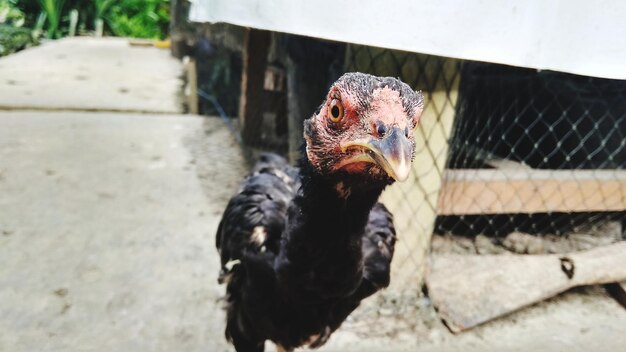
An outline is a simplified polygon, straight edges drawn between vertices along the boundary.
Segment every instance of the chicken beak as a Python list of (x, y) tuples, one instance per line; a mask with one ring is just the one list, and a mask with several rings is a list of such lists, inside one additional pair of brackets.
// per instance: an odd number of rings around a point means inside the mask
[(372, 157), (379, 166), (391, 177), (397, 181), (402, 182), (406, 180), (411, 170), (412, 146), (410, 142), (401, 129), (395, 127), (382, 139), (377, 139), (370, 141), (369, 148), (373, 153)]
[(412, 149), (412, 145), (401, 129), (395, 127), (381, 139), (358, 140), (350, 141), (342, 144), (342, 151), (355, 147), (362, 149), (365, 153), (357, 155), (344, 161), (339, 167), (355, 162), (371, 162), (379, 165), (391, 178), (401, 182), (406, 180), (411, 170)]

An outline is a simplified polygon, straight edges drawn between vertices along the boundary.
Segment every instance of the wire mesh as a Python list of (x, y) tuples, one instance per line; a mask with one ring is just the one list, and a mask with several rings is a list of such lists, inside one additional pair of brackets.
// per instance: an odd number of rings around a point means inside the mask
[[(359, 71), (381, 76), (396, 76), (425, 95), (426, 105), (417, 134), (417, 150), (412, 175), (406, 183), (394, 185), (383, 194), (382, 200), (394, 214), (399, 238), (392, 268), (392, 283), (390, 288), (368, 300), (353, 315), (343, 327), (360, 334), (390, 336), (434, 320), (428, 300), (421, 292), (422, 277), (433, 234), (440, 239), (449, 236), (460, 236), (454, 248), (437, 243), (434, 250), (478, 253), (507, 251), (520, 253), (555, 252), (563, 250), (564, 246), (552, 245), (562, 238), (574, 239), (572, 250), (624, 239), (626, 197), (626, 82), (466, 61), (352, 44), (333, 43), (331, 49), (323, 42), (308, 38), (308, 45), (290, 45), (291, 36), (272, 34), (264, 85), (263, 123), (257, 140), (243, 143), (252, 150), (272, 150), (288, 156), (294, 149), (286, 145), (301, 140), (301, 130), (288, 124), (300, 123), (314, 111), (315, 106), (298, 107), (309, 112), (294, 121), (286, 118), (294, 92), (292, 70), (301, 65), (328, 86), (344, 72)], [(329, 68), (318, 72), (310, 61), (326, 56)], [(324, 91), (309, 90), (309, 101), (322, 102)], [(541, 249), (534, 248), (528, 236), (542, 238)]]
[[(437, 214), (437, 202), (448, 149), (448, 142), (454, 117), (459, 84), (461, 61), (433, 56), (349, 44), (346, 51), (345, 70), (365, 72), (373, 75), (398, 77), (416, 90), (422, 90), (426, 102), (420, 124), (416, 132), (416, 153), (411, 177), (404, 183), (394, 185), (386, 190), (381, 199), (392, 211), (399, 238), (392, 266), (392, 282), (389, 288), (368, 301), (355, 313), (355, 322), (370, 320), (370, 324), (347, 324), (347, 328), (365, 336), (381, 335), (394, 336), (403, 331), (415, 331), (415, 326), (427, 323), (433, 317), (427, 313), (428, 301), (421, 292), (421, 285), (430, 239)], [(373, 316), (387, 328), (374, 331), (370, 328)]]
[[(612, 221), (624, 221), (626, 150), (626, 82), (473, 62), (464, 62), (455, 122), (447, 166), (449, 173), (445, 179), (451, 183), (463, 184), (465, 195), (448, 193), (442, 195), (442, 202), (467, 203), (464, 207), (449, 211), (453, 215), (439, 217), (437, 231), (468, 235), (485, 234), (501, 238), (515, 232), (546, 235), (553, 234), (564, 236)], [(467, 172), (479, 168), (483, 174)], [(463, 174), (465, 178), (460, 182), (455, 177)], [(470, 192), (477, 192), (476, 196), (469, 200)]]

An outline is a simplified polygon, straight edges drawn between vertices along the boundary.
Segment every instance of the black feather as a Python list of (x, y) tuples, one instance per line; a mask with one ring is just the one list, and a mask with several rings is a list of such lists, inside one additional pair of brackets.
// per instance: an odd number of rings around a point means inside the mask
[[(299, 186), (297, 178), (297, 169), (287, 164), (286, 160), (278, 155), (270, 154), (264, 154), (253, 168), (253, 172), (245, 179), (239, 193), (230, 200), (219, 224), (216, 237), (216, 246), (219, 250), (222, 267), (219, 279), (221, 284), (229, 271), (226, 267), (227, 262), (241, 260), (245, 249), (255, 254), (267, 249), (275, 255), (278, 251), (279, 240), (285, 226), (287, 207)], [(267, 234), (263, 242), (255, 242), (252, 236), (256, 228), (260, 228)]]
[[(266, 153), (253, 168), (252, 174), (245, 179), (239, 192), (229, 202), (218, 229), (217, 242), (222, 264), (221, 281), (227, 281), (227, 320), (226, 335), (239, 351), (262, 351), (264, 341), (269, 339), (287, 348), (296, 348), (307, 342), (311, 348), (321, 346), (359, 304), (365, 298), (388, 285), (390, 265), (394, 250), (395, 234), (391, 215), (382, 204), (375, 203), (385, 185), (361, 185), (359, 192), (353, 192), (349, 200), (339, 198), (335, 189), (337, 179), (320, 176), (304, 160), (299, 169), (288, 165), (284, 159), (276, 155)], [(261, 226), (268, 235), (261, 244), (253, 239), (255, 228)], [(342, 181), (350, 182), (350, 175), (339, 175)], [(238, 262), (229, 269), (228, 263)]]

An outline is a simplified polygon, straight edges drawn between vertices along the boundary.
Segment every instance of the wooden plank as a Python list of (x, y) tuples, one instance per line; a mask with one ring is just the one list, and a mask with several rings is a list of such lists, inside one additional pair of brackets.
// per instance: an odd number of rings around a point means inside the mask
[(187, 74), (187, 85), (188, 89), (187, 93), (188, 95), (187, 100), (189, 112), (191, 114), (199, 114), (197, 79), (197, 67), (195, 58), (189, 58), (186, 63), (185, 66)]
[(186, 55), (187, 43), (186, 31), (187, 23), (186, 19), (189, 9), (189, 2), (182, 0), (170, 0), (170, 17), (169, 36), (171, 39), (171, 52), (174, 57), (181, 59)]
[(488, 159), (484, 160), (484, 163), (489, 166), (498, 169), (516, 169), (531, 170), (532, 168), (526, 164), (519, 162), (506, 159), (497, 158)]
[(486, 166), (493, 168), (500, 169), (531, 169), (531, 167), (525, 163), (508, 159), (503, 158), (498, 156), (491, 152), (476, 146), (470, 145), (460, 151), (463, 153), (465, 158), (470, 158), (475, 159), (482, 162)]
[(429, 296), (437, 310), (452, 331), (457, 332), (465, 330), (548, 298), (576, 286), (603, 284), (626, 280), (626, 241), (615, 243), (585, 251), (545, 255), (435, 255), (431, 256), (426, 280)]
[(489, 214), (522, 213), (560, 212), (626, 211), (626, 170), (570, 170), (472, 169), (463, 170), (446, 170), (437, 209), (438, 215), (466, 215)]
[(270, 32), (256, 29), (247, 29), (244, 37), (243, 66), (239, 117), (242, 130), (242, 138), (245, 143), (252, 146), (258, 146), (261, 142), (260, 134), (262, 129), (263, 119), (264, 84), (270, 41)]

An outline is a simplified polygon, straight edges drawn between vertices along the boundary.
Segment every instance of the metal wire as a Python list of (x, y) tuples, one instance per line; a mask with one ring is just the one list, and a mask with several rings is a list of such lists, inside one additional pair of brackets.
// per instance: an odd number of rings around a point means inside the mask
[(223, 122), (228, 128), (236, 140), (241, 144), (242, 140), (241, 135), (238, 129), (233, 122), (231, 118), (228, 117), (222, 106), (214, 95), (209, 94), (198, 88), (197, 92), (198, 96), (202, 98), (211, 103), (215, 111)]

